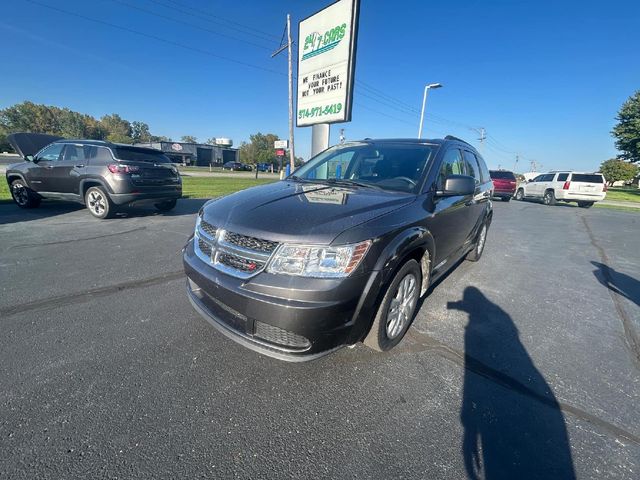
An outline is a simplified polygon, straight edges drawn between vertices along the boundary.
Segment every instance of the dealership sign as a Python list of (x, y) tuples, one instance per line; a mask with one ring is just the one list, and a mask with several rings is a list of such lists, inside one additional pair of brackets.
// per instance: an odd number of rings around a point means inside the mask
[(274, 148), (277, 149), (287, 149), (288, 147), (288, 140), (277, 140), (275, 141), (274, 142)]
[(351, 114), (359, 4), (359, 0), (339, 0), (299, 23), (297, 107), (296, 118), (298, 127), (322, 123), (331, 123), (351, 121)]

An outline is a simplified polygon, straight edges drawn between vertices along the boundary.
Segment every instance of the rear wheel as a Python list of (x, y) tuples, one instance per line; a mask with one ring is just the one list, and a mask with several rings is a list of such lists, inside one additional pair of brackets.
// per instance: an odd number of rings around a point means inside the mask
[(517, 190), (515, 197), (516, 200), (521, 201), (524, 199), (524, 191), (522, 188)]
[(594, 204), (594, 202), (578, 202), (578, 207), (585, 208), (589, 208), (593, 206)]
[(19, 179), (12, 181), (10, 187), (13, 200), (20, 208), (34, 208), (39, 206), (41, 199), (34, 191), (27, 187), (23, 181)]
[(412, 321), (419, 296), (421, 279), (420, 265), (413, 259), (406, 262), (396, 274), (386, 291), (379, 307), (368, 335), (364, 340), (364, 344), (377, 351), (388, 351), (399, 343), (408, 329)]
[(486, 239), (488, 228), (486, 221), (481, 227), (476, 239), (475, 247), (467, 254), (466, 259), (470, 261), (478, 261), (481, 257), (486, 243)]
[(162, 212), (166, 212), (171, 210), (176, 207), (177, 202), (176, 198), (171, 200), (163, 201), (164, 202), (157, 203), (154, 205), (156, 209)]
[(503, 197), (500, 199), (504, 202), (509, 202), (511, 199), (511, 197)]
[(553, 190), (547, 190), (544, 195), (543, 198), (543, 204), (551, 206), (556, 204), (556, 201), (555, 196)]
[(103, 219), (112, 217), (115, 213), (115, 207), (106, 193), (101, 187), (94, 186), (87, 189), (85, 196), (85, 205), (92, 215), (97, 218)]

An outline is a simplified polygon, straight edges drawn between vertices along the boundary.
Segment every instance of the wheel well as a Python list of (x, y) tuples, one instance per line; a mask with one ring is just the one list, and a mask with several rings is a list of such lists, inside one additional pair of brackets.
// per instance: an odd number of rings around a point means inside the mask
[(87, 191), (90, 187), (99, 186), (97, 187), (102, 187), (104, 186), (100, 183), (101, 182), (88, 180), (89, 181), (85, 181), (82, 185), (82, 198), (84, 199), (85, 196)]
[(9, 185), (15, 180), (22, 180), (22, 178), (18, 175), (14, 175), (16, 174), (7, 176), (7, 182)]
[(550, 192), (554, 193), (555, 195), (555, 192), (553, 188), (547, 188), (545, 191), (545, 193)]

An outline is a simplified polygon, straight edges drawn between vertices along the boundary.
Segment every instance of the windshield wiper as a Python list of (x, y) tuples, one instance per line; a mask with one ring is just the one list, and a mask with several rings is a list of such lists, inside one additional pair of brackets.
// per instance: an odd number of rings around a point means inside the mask
[(382, 188), (374, 184), (367, 183), (354, 180), (350, 179), (327, 179), (322, 181), (332, 185), (355, 186), (357, 186), (365, 188), (369, 188), (378, 190), (382, 190)]

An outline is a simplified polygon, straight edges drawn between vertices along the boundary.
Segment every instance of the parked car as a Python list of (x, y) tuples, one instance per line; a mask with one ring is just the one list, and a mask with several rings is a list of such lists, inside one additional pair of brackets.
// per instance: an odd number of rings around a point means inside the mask
[[(268, 163), (259, 163), (256, 165), (256, 169), (260, 172), (270, 172), (272, 168), (272, 164)], [(274, 171), (278, 170), (274, 168)]]
[(223, 164), (223, 170), (240, 171), (251, 171), (252, 169), (250, 165), (244, 164), (239, 162), (231, 161)]
[(194, 234), (184, 248), (183, 263), (188, 280), (186, 292), (196, 310), (225, 335), (249, 348), (280, 359), (294, 361), (309, 360), (360, 341), (380, 352), (398, 344), (411, 324), (420, 297), (425, 295), (430, 285), (464, 257), (475, 262), (482, 256), (492, 216), (492, 183), (484, 160), (472, 146), (451, 136), (436, 140), (366, 140), (334, 146), (310, 160), (282, 181), (245, 190), (206, 203), (198, 213)]
[(506, 170), (490, 170), (490, 175), (493, 182), (494, 188), (493, 196), (499, 198), (503, 201), (510, 201), (515, 194), (517, 181), (514, 173)]
[(6, 178), (14, 201), (20, 208), (33, 208), (39, 206), (41, 199), (69, 200), (84, 204), (92, 215), (101, 219), (113, 216), (118, 207), (128, 205), (153, 204), (159, 211), (169, 211), (176, 206), (177, 199), (182, 196), (182, 181), (177, 169), (166, 155), (159, 150), (95, 140), (67, 140), (60, 137), (33, 133), (16, 133), (8, 136), (9, 143), (23, 157), (24, 162), (11, 165), (6, 169)]
[(551, 172), (539, 175), (533, 179), (518, 186), (515, 198), (519, 200), (534, 199), (542, 200), (545, 205), (554, 205), (557, 201), (570, 202), (576, 202), (580, 208), (588, 208), (598, 201), (604, 200), (607, 190), (606, 180), (601, 173), (565, 172)]

